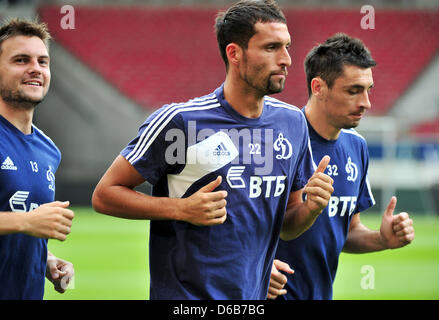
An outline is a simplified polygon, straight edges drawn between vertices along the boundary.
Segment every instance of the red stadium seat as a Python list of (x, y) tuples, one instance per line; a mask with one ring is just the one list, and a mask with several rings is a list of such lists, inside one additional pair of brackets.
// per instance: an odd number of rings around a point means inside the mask
[(417, 125), (412, 128), (412, 133), (417, 136), (422, 137), (428, 138), (432, 138), (434, 137), (439, 138), (439, 117), (435, 118), (437, 119), (430, 120), (423, 123), (421, 123)]
[[(213, 25), (217, 9), (202, 8), (110, 7), (75, 7), (76, 28), (72, 30), (63, 30), (60, 25), (60, 7), (44, 6), (39, 11), (42, 20), (47, 22), (56, 40), (91, 68), (98, 72), (118, 90), (144, 107), (154, 109), (165, 103), (184, 101), (210, 92), (224, 80), (225, 69), (217, 47)], [(293, 62), (285, 91), (275, 96), (297, 106), (303, 106), (308, 98), (302, 61), (311, 47), (337, 32), (344, 32), (362, 39), (369, 48), (378, 64), (374, 71), (375, 87), (371, 96), (372, 108), (371, 113), (378, 115), (387, 113), (394, 103), (419, 75), (432, 59), (439, 48), (439, 11), (399, 11), (375, 10), (375, 30), (362, 30), (360, 22), (363, 16), (359, 10), (309, 10), (289, 8), (285, 10), (292, 39), (291, 55)]]

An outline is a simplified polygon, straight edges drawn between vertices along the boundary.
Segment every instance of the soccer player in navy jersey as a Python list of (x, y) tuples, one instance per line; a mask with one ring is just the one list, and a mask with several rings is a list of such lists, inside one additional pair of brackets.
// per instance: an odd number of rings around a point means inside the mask
[(56, 290), (63, 293), (74, 273), (73, 265), (69, 262), (56, 257), (47, 250), (47, 238), (65, 240), (70, 231), (74, 214), (68, 207), (70, 202), (54, 201), (55, 189), (55, 176), (62, 154), (52, 141), (39, 129), (32, 122), (35, 106), (42, 101), (49, 88), (50, 76), (48, 45), (50, 36), (45, 24), (13, 19), (0, 28), (0, 191), (0, 299), (14, 300), (21, 299), (42, 299), (44, 294), (45, 275), (53, 284)]
[(332, 159), (325, 172), (334, 179), (334, 191), (327, 206), (312, 226), (298, 238), (290, 241), (280, 240), (273, 268), (268, 298), (291, 299), (332, 299), (332, 288), (341, 251), (353, 253), (363, 253), (403, 247), (411, 242), (414, 238), (413, 222), (405, 212), (393, 215), (396, 204), (396, 197), (392, 197), (383, 215), (380, 230), (370, 230), (360, 222), (360, 213), (375, 204), (368, 177), (369, 156), (365, 139), (352, 128), (357, 127), (365, 112), (371, 108), (369, 93), (373, 86), (372, 69), (376, 64), (361, 40), (340, 33), (333, 36), (311, 50), (305, 60), (305, 68), (309, 97), (307, 104), (302, 110), (307, 119), (313, 156), (315, 160), (324, 155), (329, 155)]
[[(333, 190), (331, 178), (321, 172), (328, 166), (329, 158), (325, 156), (315, 171), (311, 160), (308, 132), (305, 117), (298, 108), (267, 96), (282, 91), (291, 61), (289, 54), (290, 38), (284, 15), (274, 1), (249, 1), (245, 0), (218, 14), (215, 25), (220, 51), (226, 65), (226, 78), (224, 83), (211, 93), (184, 103), (175, 103), (164, 106), (152, 114), (140, 128), (139, 133), (118, 156), (97, 185), (93, 195), (93, 205), (96, 211), (115, 216), (133, 219), (150, 219), (150, 299), (266, 299), (272, 263), (279, 236), (285, 239), (293, 238), (308, 228), (326, 205)], [(137, 192), (132, 189), (146, 180), (153, 185), (152, 196)], [(303, 203), (302, 192), (307, 192), (308, 198)]]

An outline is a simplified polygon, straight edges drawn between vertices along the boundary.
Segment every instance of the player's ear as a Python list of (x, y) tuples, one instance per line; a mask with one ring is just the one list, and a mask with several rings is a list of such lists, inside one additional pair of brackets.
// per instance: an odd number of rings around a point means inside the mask
[(327, 89), (328, 89), (326, 83), (323, 79), (319, 77), (316, 77), (311, 80), (311, 86), (312, 94), (318, 98), (320, 99), (325, 97)]
[(242, 53), (243, 55), (242, 49), (238, 44), (234, 43), (229, 43), (226, 47), (226, 52), (228, 60), (230, 65), (233, 65), (238, 66), (242, 58)]

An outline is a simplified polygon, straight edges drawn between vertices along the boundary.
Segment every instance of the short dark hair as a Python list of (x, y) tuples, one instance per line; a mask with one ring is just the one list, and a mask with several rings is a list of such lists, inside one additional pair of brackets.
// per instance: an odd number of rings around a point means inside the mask
[(3, 42), (8, 39), (17, 36), (35, 36), (40, 38), (44, 43), (47, 49), (49, 49), (49, 43), (51, 39), (51, 36), (48, 30), (47, 24), (36, 21), (32, 21), (22, 20), (18, 18), (13, 18), (0, 27), (0, 54), (1, 52), (1, 47)]
[(306, 57), (304, 64), (309, 98), (312, 94), (311, 83), (312, 79), (316, 77), (321, 77), (326, 83), (330, 89), (338, 77), (342, 75), (344, 65), (351, 65), (363, 68), (368, 68), (376, 66), (376, 62), (372, 57), (369, 50), (360, 39), (351, 37), (343, 33), (338, 33), (327, 39), (324, 43), (313, 47)]
[(228, 61), (226, 53), (226, 46), (231, 43), (237, 43), (242, 49), (247, 49), (249, 40), (255, 33), (254, 25), (259, 22), (265, 23), (268, 22), (277, 22), (286, 23), (286, 19), (280, 8), (276, 2), (272, 0), (242, 0), (231, 6), (228, 10), (219, 12), (216, 17), (215, 24), (215, 29), (217, 40), (221, 55), (228, 69)]

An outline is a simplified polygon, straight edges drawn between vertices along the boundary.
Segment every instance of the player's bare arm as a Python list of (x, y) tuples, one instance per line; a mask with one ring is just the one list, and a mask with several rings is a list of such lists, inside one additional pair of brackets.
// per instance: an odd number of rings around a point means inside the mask
[(69, 202), (54, 201), (54, 202), (44, 204), (29, 212), (0, 212), (0, 235), (16, 233), (23, 233), (34, 237), (54, 239), (64, 241), (71, 230), (72, 222), (74, 216), (74, 212), (68, 208)]
[[(289, 240), (297, 238), (299, 236), (309, 228), (327, 205), (334, 189), (332, 185), (333, 183), (333, 179), (324, 173), (325, 170), (330, 160), (329, 156), (323, 157), (314, 173), (308, 181), (307, 185), (302, 189), (291, 193), (288, 202), (280, 236), (282, 240)], [(307, 199), (303, 202), (302, 197), (303, 192), (307, 194)]]
[(226, 200), (227, 192), (222, 190), (214, 191), (221, 183), (221, 177), (219, 177), (202, 188), (189, 197), (183, 198), (154, 197), (135, 191), (134, 188), (146, 181), (133, 166), (123, 157), (119, 155), (112, 164), (97, 185), (93, 194), (92, 200), (93, 208), (98, 212), (118, 217), (130, 219), (174, 220), (185, 221), (195, 225), (211, 225), (220, 224), (224, 222), (227, 216), (226, 205)]
[(396, 197), (392, 197), (383, 215), (380, 230), (371, 230), (363, 224), (361, 222), (359, 213), (355, 214), (352, 218), (347, 239), (343, 251), (353, 253), (363, 253), (399, 248), (407, 245), (413, 241), (415, 236), (413, 225), (413, 221), (406, 212), (402, 212), (396, 215), (393, 214), (395, 209), (397, 200)]

